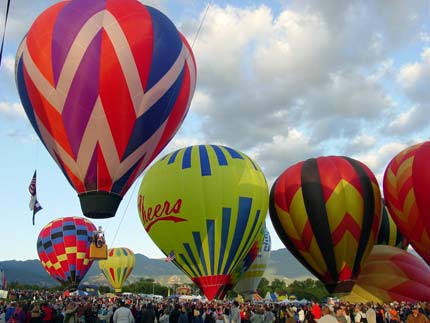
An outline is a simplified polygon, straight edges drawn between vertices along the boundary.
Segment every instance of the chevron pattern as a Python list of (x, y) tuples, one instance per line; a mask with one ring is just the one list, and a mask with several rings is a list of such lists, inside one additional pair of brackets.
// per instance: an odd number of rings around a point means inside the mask
[[(18, 50), (16, 75), (19, 92), (26, 112), (34, 128), (47, 149), (78, 193), (102, 190), (123, 196), (133, 182), (173, 137), (187, 113), (196, 84), (196, 71), (194, 58), (190, 47), (168, 18), (155, 9), (143, 5), (135, 0), (111, 0), (88, 3), (82, 0), (76, 0), (55, 5), (43, 13), (34, 23)], [(61, 22), (67, 18), (67, 25)]]
[(343, 288), (353, 288), (351, 283), (356, 279), (363, 263), (374, 244), (377, 236), (381, 217), (380, 213), (381, 205), (379, 187), (375, 177), (364, 164), (346, 157), (330, 156), (305, 161), (292, 166), (281, 175), (273, 186), (270, 198), (270, 215), (280, 238), (297, 259), (319, 278), (327, 284), (327, 288), (334, 288), (343, 282), (347, 283)]
[(413, 247), (428, 264), (430, 264), (430, 255), (428, 251), (430, 246), (430, 217), (428, 216), (430, 208), (430, 201), (428, 194), (430, 187), (429, 165), (430, 157), (430, 142), (425, 142), (407, 148), (395, 156), (389, 164), (386, 169), (383, 182), (384, 196), (390, 215), (396, 224), (399, 230)]
[(101, 271), (115, 291), (116, 292), (121, 292), (122, 286), (126, 281), (131, 273), (134, 267), (135, 261), (135, 256), (133, 252), (128, 248), (120, 247), (122, 248), (113, 248), (108, 250), (108, 258), (105, 260), (99, 260), (98, 264)]

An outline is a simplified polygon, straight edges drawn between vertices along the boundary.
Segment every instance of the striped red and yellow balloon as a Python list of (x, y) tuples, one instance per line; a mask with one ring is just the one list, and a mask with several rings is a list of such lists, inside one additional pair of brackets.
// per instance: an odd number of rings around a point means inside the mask
[(381, 197), (378, 184), (374, 175), (367, 166), (360, 162), (351, 158), (338, 156), (329, 156), (309, 159), (298, 163), (288, 168), (278, 177), (271, 190), (270, 199), (270, 215), (276, 232), (285, 245), (302, 264), (324, 283), (329, 292), (346, 292), (351, 290), (364, 261), (370, 252), (376, 240), (381, 218)]
[(100, 260), (98, 264), (101, 271), (115, 291), (116, 292), (121, 292), (123, 284), (126, 282), (134, 267), (135, 263), (135, 255), (130, 249), (122, 247), (112, 248), (108, 250), (108, 258), (105, 260)]
[(78, 193), (84, 215), (93, 218), (105, 218), (114, 216), (122, 198), (135, 180), (175, 135), (189, 108), (196, 84), (196, 68), (192, 50), (183, 36), (166, 16), (156, 9), (144, 5), (136, 0), (107, 0), (101, 1), (71, 0), (57, 3), (46, 10), (35, 20), (21, 44), (16, 57), (16, 83), (24, 109), (35, 131), (69, 182)]
[(395, 301), (415, 302), (420, 301), (430, 302), (430, 269), (426, 263), (418, 257), (404, 250), (392, 246), (376, 245), (372, 250), (364, 265), (355, 285), (350, 294), (342, 299), (355, 303), (365, 303), (371, 301), (379, 304)]
[(393, 158), (388, 165), (385, 171), (383, 182), (384, 197), (388, 208), (393, 219), (399, 229), (418, 254), (430, 265), (430, 200), (429, 196), (430, 188), (430, 142), (425, 142), (408, 147)]
[(42, 265), (51, 277), (58, 281), (65, 287), (75, 290), (90, 268), (93, 262), (89, 257), (89, 251), (93, 233), (96, 229), (95, 225), (85, 218), (77, 217), (63, 217), (50, 222), (40, 231), (37, 242), (37, 252)]

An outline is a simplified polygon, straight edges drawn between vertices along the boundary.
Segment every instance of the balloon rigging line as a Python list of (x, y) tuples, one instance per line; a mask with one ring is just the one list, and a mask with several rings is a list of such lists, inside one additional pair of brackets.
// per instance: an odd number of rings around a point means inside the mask
[(197, 31), (195, 37), (191, 46), (192, 50), (194, 48), (195, 42), (196, 42), (201, 30), (206, 17), (211, 4), (212, 3), (208, 2), (207, 6), (201, 21)]
[(130, 195), (130, 197), (127, 204), (120, 221), (119, 225), (118, 225), (114, 236), (111, 243), (112, 248), (115, 241), (120, 228), (124, 219), (126, 213), (130, 204), (131, 200), (131, 198), (134, 194), (139, 178), (139, 176), (135, 181), (133, 185), (133, 189)]

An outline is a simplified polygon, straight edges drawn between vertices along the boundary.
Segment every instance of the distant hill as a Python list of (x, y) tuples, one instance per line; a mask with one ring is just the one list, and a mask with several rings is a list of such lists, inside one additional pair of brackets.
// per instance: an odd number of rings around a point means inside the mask
[[(129, 279), (129, 283), (135, 281), (141, 278), (151, 278), (162, 284), (167, 284), (168, 280), (173, 278), (178, 284), (191, 282), (173, 263), (167, 263), (162, 259), (152, 259), (140, 254), (136, 254), (136, 259), (135, 266)], [(51, 287), (58, 284), (46, 273), (39, 260), (29, 260), (23, 261), (10, 260), (0, 262), (0, 268), (5, 270), (8, 282), (17, 282), (25, 284), (33, 284), (45, 287)], [(294, 258), (288, 250), (284, 248), (271, 252), (271, 256), (268, 267), (265, 273), (264, 277), (270, 281), (276, 278), (289, 281), (294, 280), (299, 280), (313, 276)], [(100, 271), (96, 261), (86, 275), (84, 282), (102, 285), (108, 285), (107, 281)]]

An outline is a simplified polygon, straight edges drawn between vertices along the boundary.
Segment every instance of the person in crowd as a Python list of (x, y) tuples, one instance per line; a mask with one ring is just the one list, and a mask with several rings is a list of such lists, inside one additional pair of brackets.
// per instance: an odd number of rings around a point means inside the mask
[(239, 303), (235, 300), (232, 305), (230, 311), (230, 323), (240, 323), (241, 321), (240, 314)]
[(394, 305), (390, 305), (389, 312), (388, 310), (389, 316), (389, 322), (392, 323), (400, 323), (400, 314), (399, 312)]
[(6, 322), (5, 317), (5, 312), (3, 306), (1, 306), (0, 309), (0, 323), (4, 323)]
[(181, 313), (180, 309), (179, 304), (175, 304), (173, 309), (172, 310), (169, 315), (169, 323), (178, 323), (179, 317)]
[(420, 313), (420, 310), (418, 306), (416, 305), (415, 304), (412, 308), (412, 312), (407, 316), (406, 323), (429, 323), (429, 319), (422, 313)]
[(189, 323), (187, 309), (186, 305), (182, 305), (180, 314), (178, 319), (178, 323)]
[(43, 323), (43, 319), (42, 319), (40, 306), (37, 304), (35, 304), (31, 310), (31, 312), (30, 316), (29, 323)]
[(311, 311), (308, 311), (305, 315), (305, 323), (316, 323), (316, 321), (314, 315)]
[(363, 320), (367, 320), (366, 315), (363, 311), (363, 309), (360, 305), (356, 305), (354, 308), (354, 323), (367, 323)]
[(339, 306), (335, 308), (335, 316), (338, 322), (341, 323), (347, 323), (347, 319), (345, 315), (344, 309), (340, 306)]
[(365, 313), (366, 319), (367, 319), (367, 323), (377, 323), (376, 318), (376, 311), (373, 309), (372, 304), (368, 303), (367, 305), (367, 309)]
[(17, 303), (14, 301), (10, 303), (6, 309), (5, 316), (5, 321), (8, 322), (12, 318), (17, 306)]
[(156, 318), (154, 308), (151, 302), (150, 303), (142, 305), (141, 315), (141, 319), (142, 323), (154, 323)]
[(72, 301), (68, 303), (64, 312), (64, 323), (78, 323), (78, 317), (77, 313), (79, 306), (74, 302)]
[(113, 315), (113, 323), (135, 323), (135, 321), (131, 311), (127, 306), (126, 301), (125, 303), (122, 299), (119, 304), (119, 308), (115, 310), (114, 314)]
[(100, 323), (107, 323), (108, 313), (108, 309), (106, 305), (107, 304), (102, 304), (99, 309), (97, 315), (98, 319)]
[(298, 322), (300, 323), (304, 323), (305, 319), (305, 312), (303, 307), (301, 306), (298, 310)]
[(162, 313), (159, 319), (159, 323), (169, 323), (169, 310), (170, 309), (166, 308), (162, 311)]
[(271, 309), (267, 304), (264, 308), (264, 318), (263, 322), (266, 323), (273, 323), (274, 319), (275, 321), (275, 316)]
[(318, 319), (317, 320), (318, 323), (338, 323), (338, 320), (328, 306), (323, 306), (321, 312), (322, 316)]
[(53, 323), (53, 309), (50, 303), (46, 302), (44, 302), (41, 307), (43, 315), (43, 322), (46, 323)]
[(321, 307), (320, 306), (317, 302), (313, 301), (312, 300), (312, 304), (311, 311), (313, 315), (315, 320), (318, 320), (322, 315)]
[(264, 321), (264, 308), (262, 307), (257, 307), (254, 313), (253, 311), (250, 318), (250, 322), (253, 323), (263, 323)]

